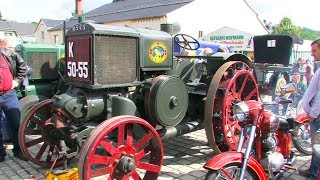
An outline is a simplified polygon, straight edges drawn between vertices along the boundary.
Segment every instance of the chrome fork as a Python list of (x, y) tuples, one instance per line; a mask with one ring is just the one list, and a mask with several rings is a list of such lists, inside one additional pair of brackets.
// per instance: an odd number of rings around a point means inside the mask
[[(254, 142), (256, 127), (256, 125), (254, 125), (248, 128), (250, 129), (248, 130), (250, 134), (249, 135), (248, 143), (245, 151), (244, 158), (241, 169), (241, 171), (240, 175), (239, 180), (243, 180), (247, 166), (249, 158), (250, 158), (250, 153), (252, 149), (253, 142)], [(242, 129), (241, 134), (242, 136), (239, 138), (242, 140), (241, 145), (241, 149), (239, 149), (239, 145), (237, 151), (240, 152), (242, 148), (244, 137), (244, 129)], [(239, 144), (240, 146), (240, 142), (239, 140)]]

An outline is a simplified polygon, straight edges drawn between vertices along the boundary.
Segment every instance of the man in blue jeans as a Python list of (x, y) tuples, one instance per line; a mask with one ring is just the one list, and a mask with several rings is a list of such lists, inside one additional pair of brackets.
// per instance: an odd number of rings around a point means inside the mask
[[(303, 102), (303, 108), (306, 113), (308, 113), (308, 119), (310, 123), (311, 129), (311, 134), (314, 134), (319, 128), (320, 130), (320, 69), (318, 68), (311, 80), (309, 85), (304, 95)], [(320, 166), (320, 159), (313, 151), (311, 161), (310, 168), (309, 168), (305, 170), (299, 170), (299, 173), (304, 176), (309, 177), (309, 179), (315, 179), (317, 178), (318, 170)], [(320, 39), (318, 39), (311, 43), (311, 54), (314, 58), (315, 61), (320, 61)]]
[[(12, 50), (12, 45), (9, 39), (0, 39), (0, 112), (3, 111), (6, 117), (8, 126), (11, 129), (12, 133), (13, 152), (15, 157), (23, 160), (27, 160), (27, 158), (23, 156), (19, 145), (18, 136), (21, 116), (20, 111), (20, 106), (18, 98), (16, 94), (16, 90), (13, 88), (16, 88), (26, 75), (27, 71), (27, 66), (23, 59), (17, 53)], [(0, 127), (0, 162), (4, 161), (6, 156), (6, 152), (3, 146), (3, 138), (2, 133)]]

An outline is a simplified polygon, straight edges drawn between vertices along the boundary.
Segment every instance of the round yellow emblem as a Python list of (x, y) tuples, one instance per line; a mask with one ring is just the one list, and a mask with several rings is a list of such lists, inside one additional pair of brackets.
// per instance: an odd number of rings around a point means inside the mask
[(155, 63), (161, 63), (165, 61), (167, 57), (167, 47), (163, 44), (165, 43), (159, 42), (155, 42), (150, 46), (149, 51), (149, 56), (151, 60)]

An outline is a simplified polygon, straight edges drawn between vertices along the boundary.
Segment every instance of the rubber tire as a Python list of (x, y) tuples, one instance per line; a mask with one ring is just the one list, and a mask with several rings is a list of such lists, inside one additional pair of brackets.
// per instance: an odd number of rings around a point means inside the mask
[[(312, 155), (312, 151), (313, 153), (312, 149), (309, 151), (305, 149), (300, 145), (299, 141), (298, 141), (294, 138), (292, 138), (292, 142), (295, 148), (301, 153), (305, 155)], [(295, 127), (296, 125), (295, 129), (299, 127), (300, 126), (302, 126), (302, 124), (296, 124)]]

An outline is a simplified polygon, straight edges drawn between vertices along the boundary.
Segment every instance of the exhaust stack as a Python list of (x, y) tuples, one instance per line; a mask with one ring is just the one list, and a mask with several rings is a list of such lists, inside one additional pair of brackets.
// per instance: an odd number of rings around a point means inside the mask
[(77, 0), (75, 1), (76, 5), (76, 16), (78, 16), (78, 23), (84, 22), (85, 21), (85, 17), (81, 14), (83, 14), (83, 9), (82, 0)]
[(83, 11), (82, 0), (76, 0), (76, 15), (79, 16), (83, 14)]

